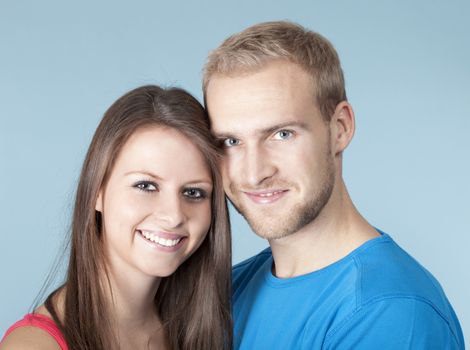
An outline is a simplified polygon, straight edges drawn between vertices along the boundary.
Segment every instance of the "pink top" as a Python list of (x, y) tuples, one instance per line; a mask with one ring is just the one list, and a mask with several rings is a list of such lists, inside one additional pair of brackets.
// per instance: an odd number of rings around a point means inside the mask
[(39, 328), (45, 331), (53, 337), (60, 346), (62, 350), (68, 350), (68, 347), (64, 338), (62, 334), (57, 326), (53, 320), (48, 317), (44, 315), (38, 314), (27, 314), (23, 319), (13, 324), (6, 332), (2, 340), (17, 328), (25, 326), (31, 326)]

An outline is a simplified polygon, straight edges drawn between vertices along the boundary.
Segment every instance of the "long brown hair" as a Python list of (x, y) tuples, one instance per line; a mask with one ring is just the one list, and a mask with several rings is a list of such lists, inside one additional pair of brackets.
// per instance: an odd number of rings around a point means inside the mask
[[(46, 307), (62, 330), (70, 349), (109, 350), (118, 346), (110, 321), (112, 314), (110, 304), (106, 299), (103, 286), (103, 275), (107, 279), (106, 266), (101, 236), (101, 218), (95, 207), (99, 191), (105, 184), (122, 147), (131, 135), (139, 128), (158, 125), (173, 128), (185, 134), (201, 151), (211, 170), (214, 190), (212, 196), (212, 220), (208, 234), (198, 250), (179, 267), (173, 275), (162, 279), (155, 300), (155, 307), (163, 323), (171, 349), (188, 349), (192, 350), (231, 349), (232, 337), (230, 310), (230, 294), (231, 244), (228, 213), (218, 165), (219, 154), (209, 132), (209, 121), (205, 111), (198, 101), (184, 90), (176, 88), (163, 89), (156, 86), (144, 86), (131, 91), (120, 98), (107, 110), (95, 133), (85, 159), (77, 190), (71, 230), (71, 247), (68, 271), (65, 284), (46, 298)], [(55, 293), (65, 286), (64, 317), (58, 317)]]

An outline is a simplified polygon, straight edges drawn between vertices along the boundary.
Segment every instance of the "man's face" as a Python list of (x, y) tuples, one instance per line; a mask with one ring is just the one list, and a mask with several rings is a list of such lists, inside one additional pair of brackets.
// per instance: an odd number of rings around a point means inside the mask
[(334, 186), (335, 176), (334, 156), (331, 150), (330, 125), (323, 120), (315, 101), (312, 79), (303, 69), (294, 64), (286, 62), (273, 62), (257, 72), (234, 76), (226, 76), (216, 75), (211, 78), (207, 90), (206, 99), (214, 135), (224, 144), (225, 152), (222, 164), (225, 191), (231, 201), (257, 234), (268, 239), (281, 238), (296, 232), (312, 222), (319, 214), (330, 198)]

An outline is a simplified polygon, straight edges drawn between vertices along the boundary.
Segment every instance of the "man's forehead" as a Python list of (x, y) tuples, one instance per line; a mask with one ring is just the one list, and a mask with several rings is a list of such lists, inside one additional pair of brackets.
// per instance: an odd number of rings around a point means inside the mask
[(275, 125), (292, 121), (296, 121), (296, 117), (288, 115), (293, 113), (283, 106), (277, 101), (264, 99), (262, 105), (260, 102), (261, 96), (255, 97), (254, 98), (233, 100), (229, 101), (218, 101), (212, 105), (209, 101), (209, 106), (208, 111), (211, 122), (211, 129), (217, 133), (231, 133), (244, 131), (245, 132), (249, 131), (255, 133), (261, 132)]
[(209, 82), (206, 93), (206, 105), (211, 121), (211, 129), (215, 135), (262, 134), (273, 129), (291, 124), (307, 124), (311, 122), (307, 119), (317, 114), (317, 110), (310, 77), (302, 70), (285, 63), (268, 66), (261, 70), (237, 76), (215, 75)]
[(233, 104), (233, 107), (226, 105), (222, 108), (212, 109), (208, 109), (209, 115), (211, 122), (211, 131), (216, 136), (255, 135), (261, 135), (272, 132), (285, 127), (308, 129), (311, 129), (311, 125), (315, 118), (319, 118), (320, 114), (318, 110), (311, 104), (308, 109), (295, 106), (286, 107), (275, 103), (271, 104), (267, 103), (263, 106), (259, 108), (253, 108), (253, 106), (247, 106), (247, 109), (243, 108), (242, 103), (237, 104)]

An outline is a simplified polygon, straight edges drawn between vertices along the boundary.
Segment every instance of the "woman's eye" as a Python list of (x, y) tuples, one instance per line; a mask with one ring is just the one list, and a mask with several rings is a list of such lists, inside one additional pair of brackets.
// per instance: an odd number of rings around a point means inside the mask
[(277, 132), (276, 132), (274, 136), (274, 139), (279, 140), (285, 140), (290, 138), (293, 136), (293, 132), (288, 130), (281, 130)]
[(204, 190), (196, 188), (188, 188), (183, 191), (183, 195), (190, 199), (197, 200), (202, 199), (207, 197), (206, 193)]
[(240, 144), (240, 140), (233, 138), (228, 138), (223, 141), (223, 145), (226, 147), (231, 147), (236, 146)]
[(143, 181), (135, 184), (134, 187), (142, 191), (146, 192), (150, 192), (157, 191), (157, 185), (151, 182)]

